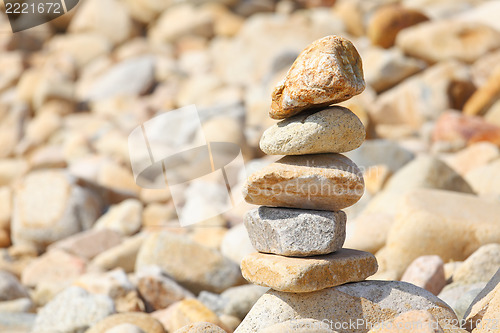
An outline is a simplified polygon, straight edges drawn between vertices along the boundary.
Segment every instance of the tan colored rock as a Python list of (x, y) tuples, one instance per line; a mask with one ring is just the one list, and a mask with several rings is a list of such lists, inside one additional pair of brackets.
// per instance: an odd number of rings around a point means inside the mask
[(473, 95), (469, 98), (465, 104), (463, 109), (463, 113), (469, 115), (484, 115), (500, 97), (500, 67), (498, 67), (491, 75), (486, 83), (478, 88)]
[[(115, 0), (90, 0), (80, 4), (67, 30), (71, 33), (94, 33), (105, 37), (114, 45), (120, 44), (132, 36), (133, 32), (133, 22), (126, 7), (123, 2)], [(112, 17), (108, 17), (107, 13), (113, 12)]]
[(142, 329), (135, 325), (127, 323), (125, 323), (113, 327), (105, 331), (105, 333), (146, 333), (146, 332), (142, 330)]
[(118, 232), (108, 229), (95, 230), (91, 229), (71, 236), (50, 245), (48, 249), (60, 249), (88, 260), (113, 247), (116, 246), (122, 242), (122, 237)]
[(344, 244), (344, 247), (356, 249), (369, 252), (374, 254), (384, 246), (386, 242), (388, 232), (393, 223), (394, 219), (391, 215), (381, 212), (377, 212), (366, 214), (361, 213), (356, 219), (351, 221), (347, 224), (348, 230), (346, 240)]
[(476, 193), (483, 195), (496, 195), (500, 193), (498, 185), (500, 181), (500, 178), (498, 178), (498, 170), (500, 170), (500, 160), (497, 159), (490, 163), (483, 166), (477, 168), (469, 172), (465, 176), (465, 178), (469, 183)]
[(284, 257), (270, 254), (256, 253), (250, 255), (244, 258), (241, 264), (242, 274), (249, 282), (260, 285), (272, 288), (274, 290), (297, 293), (311, 292), (344, 284), (350, 282), (362, 281), (369, 276), (376, 273), (378, 266), (375, 257), (369, 253), (350, 249), (342, 249), (331, 254), (327, 255), (303, 258)]
[[(396, 86), (380, 94), (369, 110), (373, 122), (378, 125), (397, 126), (403, 125), (409, 129), (415, 131), (420, 130), (425, 122), (437, 119), (445, 111), (451, 108), (460, 110), (468, 97), (473, 93), (470, 71), (467, 65), (454, 60), (447, 60), (434, 65), (402, 82)], [(452, 94), (453, 91), (459, 91), (461, 94)]]
[(448, 283), (453, 280), (453, 276), (463, 262), (461, 261), (451, 261), (444, 264), (444, 266), (445, 278)]
[(408, 267), (402, 276), (401, 281), (408, 282), (425, 289), (437, 296), (446, 284), (444, 269), (444, 264), (439, 256), (431, 255), (433, 256), (422, 256), (414, 260)]
[(393, 46), (399, 32), (404, 29), (422, 22), (429, 20), (427, 16), (418, 10), (408, 8), (398, 5), (387, 5), (379, 8), (373, 15), (367, 27), (367, 34), (373, 44), (385, 48), (389, 48)]
[(486, 282), (492, 279), (500, 266), (500, 242), (498, 243), (491, 243), (482, 246), (469, 256), (456, 270), (453, 275), (453, 282), (467, 284), (471, 284), (481, 282)]
[(243, 283), (239, 267), (235, 263), (225, 257), (218, 251), (214, 249), (206, 247), (193, 241), (187, 236), (163, 231), (150, 234), (142, 245), (136, 260), (136, 270), (140, 269), (145, 266), (156, 265), (160, 266), (165, 272), (183, 286), (196, 293), (205, 290), (215, 292), (221, 292), (232, 286)]
[(136, 286), (141, 295), (142, 299), (144, 299), (149, 310), (158, 310), (166, 308), (171, 305), (186, 298), (196, 298), (193, 294), (181, 286), (174, 280), (167, 275), (157, 266), (150, 266), (136, 272), (137, 279)]
[(373, 194), (380, 192), (392, 174), (387, 165), (383, 164), (381, 165), (377, 165), (367, 168), (364, 173), (363, 176), (365, 183), (366, 190), (370, 193)]
[(364, 126), (356, 115), (346, 108), (337, 106), (333, 106), (316, 112), (304, 113), (288, 118), (280, 122), (268, 129), (264, 132), (260, 142), (260, 148), (265, 154), (272, 155), (297, 155), (327, 153), (341, 153), (353, 150), (359, 147), (363, 142), (366, 136)]
[(486, 122), (484, 118), (479, 116), (475, 116), (465, 115), (456, 111), (450, 110), (443, 113), (437, 120), (434, 125), (432, 136), (432, 140), (436, 142), (449, 142), (447, 143), (462, 145), (485, 141), (493, 143), (498, 145), (500, 141), (500, 127)]
[(423, 310), (413, 310), (399, 315), (392, 320), (379, 324), (379, 327), (370, 330), (368, 333), (399, 333), (407, 331), (413, 333), (444, 333), (443, 330), (436, 319), (430, 312)]
[(490, 78), (497, 66), (500, 62), (500, 49), (488, 53), (480, 58), (473, 64), (471, 66), (471, 72), (474, 84), (478, 87), (480, 87), (487, 83), (489, 78)]
[(308, 108), (328, 105), (341, 102), (361, 93), (365, 87), (363, 76), (362, 61), (357, 51), (351, 42), (339, 36), (327, 36), (314, 42), (302, 51), (290, 69), (285, 79), (277, 85), (272, 95), (272, 104), (269, 116), (274, 119), (283, 119), (296, 114)]
[(207, 247), (219, 250), (223, 239), (228, 230), (227, 228), (223, 227), (213, 227), (211, 228), (195, 228), (189, 235), (190, 238), (196, 242)]
[(145, 332), (150, 333), (165, 333), (165, 330), (160, 322), (148, 314), (144, 313), (136, 312), (129, 312), (127, 313), (121, 313), (115, 314), (103, 319), (98, 322), (85, 332), (88, 333), (106, 333), (106, 331), (112, 328), (125, 323), (133, 324), (141, 329)]
[(140, 230), (143, 208), (141, 202), (135, 199), (128, 199), (116, 205), (111, 206), (108, 211), (95, 222), (94, 228), (97, 230), (110, 229), (119, 233), (125, 236), (129, 236), (134, 234)]
[[(452, 309), (438, 298), (427, 291), (407, 283), (394, 281), (365, 281), (352, 283), (311, 293), (289, 293), (270, 290), (260, 298), (234, 333), (254, 333), (278, 323), (290, 320), (313, 319), (326, 322), (332, 329), (341, 328), (338, 332), (347, 333), (365, 333), (369, 331), (371, 325), (379, 324), (392, 319), (401, 314), (416, 309), (427, 310), (443, 325), (457, 319)], [(352, 326), (345, 327), (346, 323), (353, 322)]]
[(176, 303), (175, 303), (165, 310), (157, 311), (152, 313), (153, 318), (155, 318), (160, 321), (168, 332), (173, 332), (187, 325), (197, 322), (206, 322), (214, 324), (220, 327), (222, 324), (216, 314), (196, 299), (187, 299)]
[(443, 158), (445, 162), (461, 175), (464, 176), (473, 170), (484, 166), (497, 159), (500, 157), (500, 149), (494, 144), (487, 142), (477, 142), (454, 154)]
[(90, 228), (100, 214), (101, 207), (96, 198), (91, 192), (76, 185), (74, 179), (61, 170), (41, 170), (29, 174), (15, 190), (15, 198), (12, 219), (12, 239), (14, 244), (24, 244), (32, 246), (40, 251), (44, 249), (51, 243)]
[(413, 260), (420, 256), (432, 254), (438, 255), (446, 262), (451, 260), (460, 261), (465, 259), (481, 246), (493, 242), (500, 242), (500, 231), (498, 217), (500, 213), (500, 206), (495, 202), (482, 199), (472, 195), (438, 190), (420, 189), (409, 193), (402, 200), (394, 223), (389, 232), (386, 246), (377, 253), (377, 258), (381, 271), (388, 270), (393, 270), (401, 274)]
[(498, 332), (499, 328), (500, 316), (500, 298), (498, 295), (490, 301), (488, 308), (484, 313), (483, 317), (481, 322), (477, 324), (475, 329), (471, 333), (493, 333)]
[(488, 323), (485, 319), (486, 314), (500, 313), (499, 298), (500, 300), (500, 268), (487, 284), (482, 291), (478, 294), (464, 314), (465, 327), (469, 332), (477, 327), (482, 320), (484, 324)]
[(61, 289), (69, 284), (76, 278), (85, 272), (86, 268), (86, 262), (77, 256), (71, 255), (61, 250), (54, 249), (46, 253), (30, 263), (22, 272), (21, 280), (23, 284), (30, 287), (34, 287), (41, 283), (48, 283), (57, 284)]
[(123, 268), (128, 273), (133, 272), (135, 268), (136, 260), (139, 251), (146, 237), (146, 234), (139, 234), (125, 240), (120, 244), (105, 251), (99, 254), (91, 261), (91, 265), (105, 271), (117, 268)]
[(384, 91), (394, 86), (409, 77), (419, 72), (427, 67), (426, 63), (421, 60), (405, 56), (402, 51), (396, 48), (392, 48), (387, 50), (379, 47), (373, 47), (363, 52), (364, 73), (366, 82), (368, 86), (373, 88), (378, 93)]
[(177, 219), (177, 215), (176, 208), (172, 201), (166, 204), (164, 203), (153, 203), (149, 204), (143, 209), (142, 220), (142, 225), (143, 229), (147, 230), (156, 231), (164, 226), (167, 226), (171, 221), (175, 221)]
[(190, 324), (182, 327), (175, 331), (174, 333), (225, 333), (226, 331), (214, 324), (206, 322), (198, 322), (196, 323)]
[(225, 314), (221, 314), (219, 317), (219, 318), (225, 327), (227, 327), (230, 331), (234, 331), (241, 323), (241, 319), (240, 319), (237, 317), (230, 315)]
[(407, 54), (414, 57), (423, 59), (431, 63), (437, 62), (449, 59), (457, 59), (465, 62), (472, 63), (481, 56), (500, 47), (500, 32), (484, 24), (475, 22), (464, 22), (453, 20), (437, 20), (423, 23), (413, 27), (401, 31), (396, 40), (396, 45), (400, 48)]
[(290, 320), (270, 326), (264, 329), (259, 331), (259, 333), (286, 333), (290, 332), (311, 333), (338, 333), (332, 330), (326, 322), (312, 319), (299, 319), (297, 320)]
[(15, 182), (27, 173), (29, 169), (28, 163), (23, 159), (0, 159), (0, 186), (10, 185)]
[(351, 160), (341, 154), (319, 154), (315, 155), (295, 156), (287, 156), (267, 166), (248, 177), (243, 189), (243, 194), (246, 201), (251, 204), (284, 207), (335, 211), (351, 206), (360, 199), (364, 191), (364, 183), (360, 170)]

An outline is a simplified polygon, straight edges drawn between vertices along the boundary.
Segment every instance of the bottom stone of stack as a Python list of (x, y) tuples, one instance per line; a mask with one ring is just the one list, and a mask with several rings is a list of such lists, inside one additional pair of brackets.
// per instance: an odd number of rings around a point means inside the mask
[(352, 282), (361, 281), (376, 273), (378, 268), (377, 261), (371, 253), (350, 249), (342, 249), (331, 254), (304, 258), (286, 257), (271, 254), (255, 253), (246, 256), (241, 263), (243, 277), (251, 283), (268, 287), (274, 290), (295, 293), (304, 293), (316, 291)]
[[(280, 323), (286, 323), (291, 324), (300, 322), (304, 319), (312, 319), (315, 328), (319, 326), (317, 321), (327, 323), (331, 330), (341, 333), (365, 333), (387, 321), (391, 320), (401, 314), (415, 309), (429, 311), (445, 332), (462, 332), (445, 329), (450, 327), (450, 323), (456, 322), (457, 318), (453, 310), (437, 297), (426, 290), (405, 282), (391, 281), (365, 281), (352, 283), (311, 293), (288, 293), (270, 290), (259, 299), (245, 318), (235, 331), (235, 333), (269, 332), (264, 330)], [(406, 332), (415, 332), (411, 329)]]

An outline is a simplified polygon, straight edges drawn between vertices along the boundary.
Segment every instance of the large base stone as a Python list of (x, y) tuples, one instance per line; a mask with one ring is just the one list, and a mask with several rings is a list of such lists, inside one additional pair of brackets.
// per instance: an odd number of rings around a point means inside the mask
[(392, 281), (364, 281), (356, 283), (352, 283), (311, 293), (302, 294), (281, 292), (272, 290), (263, 295), (238, 327), (234, 333), (254, 333), (276, 324), (292, 320), (297, 320), (309, 318), (328, 323), (329, 327), (339, 333), (366, 333), (376, 325), (394, 318), (400, 314), (413, 310), (428, 310), (443, 328), (448, 327), (450, 322), (456, 322), (457, 318), (453, 311), (442, 301), (428, 291), (408, 283)]

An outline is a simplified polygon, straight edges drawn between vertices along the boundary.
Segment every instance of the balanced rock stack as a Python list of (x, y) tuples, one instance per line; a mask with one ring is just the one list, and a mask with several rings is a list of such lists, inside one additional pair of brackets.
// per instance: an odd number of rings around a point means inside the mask
[(301, 53), (292, 66), (284, 80), (275, 88), (270, 115), (272, 119), (284, 119), (265, 131), (260, 143), (261, 149), (267, 154), (286, 156), (253, 174), (248, 178), (243, 191), (247, 202), (262, 206), (248, 212), (245, 218), (245, 224), (254, 247), (259, 251), (244, 258), (241, 265), (243, 275), (249, 282), (287, 293), (309, 293), (353, 282), (362, 281), (376, 272), (378, 267), (375, 257), (371, 253), (343, 248), (346, 230), (346, 214), (340, 210), (355, 204), (364, 193), (364, 181), (360, 170), (350, 159), (340, 154), (355, 149), (361, 145), (365, 138), (365, 128), (356, 115), (346, 108), (332, 105), (346, 100), (362, 92), (365, 86), (360, 56), (350, 41), (337, 36), (329, 36), (314, 42)]

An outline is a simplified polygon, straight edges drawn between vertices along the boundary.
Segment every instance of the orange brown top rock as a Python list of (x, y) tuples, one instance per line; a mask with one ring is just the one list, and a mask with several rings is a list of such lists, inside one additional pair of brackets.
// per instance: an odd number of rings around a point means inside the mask
[(285, 79), (278, 84), (272, 95), (272, 105), (269, 114), (272, 119), (282, 119), (290, 117), (304, 110), (339, 103), (361, 93), (366, 88), (363, 76), (362, 61), (356, 49), (350, 41), (338, 36), (327, 36), (316, 41), (302, 51), (289, 70)]

